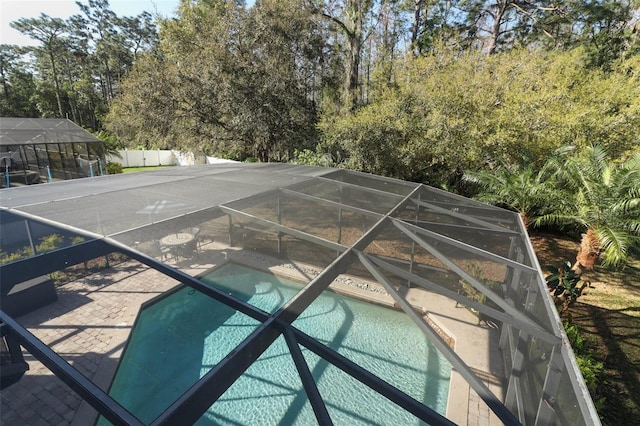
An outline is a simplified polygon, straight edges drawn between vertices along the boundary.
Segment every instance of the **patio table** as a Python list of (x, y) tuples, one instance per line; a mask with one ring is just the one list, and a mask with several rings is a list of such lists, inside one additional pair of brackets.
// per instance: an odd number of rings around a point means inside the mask
[(174, 233), (176, 234), (171, 234), (164, 237), (159, 242), (164, 246), (182, 246), (186, 245), (194, 240), (195, 238), (192, 234), (188, 233)]

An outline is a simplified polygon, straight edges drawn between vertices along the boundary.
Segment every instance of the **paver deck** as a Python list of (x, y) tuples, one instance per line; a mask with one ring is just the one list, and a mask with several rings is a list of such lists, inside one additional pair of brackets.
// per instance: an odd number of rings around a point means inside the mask
[[(17, 319), (20, 323), (105, 391), (108, 389), (130, 331), (142, 303), (176, 286), (178, 282), (136, 262), (126, 262), (58, 288), (59, 301)], [(26, 353), (25, 359), (31, 368), (20, 381), (1, 392), (0, 425), (91, 425), (96, 417), (96, 411), (31, 355)], [(476, 316), (447, 298), (418, 289), (410, 289), (406, 299), (413, 305), (424, 308), (427, 317), (453, 338), (456, 351), (498, 397), (502, 398), (502, 366), (498, 346), (498, 329), (478, 325)], [(196, 260), (178, 260), (178, 268), (192, 275), (200, 274), (227, 260), (236, 260), (249, 265), (298, 279), (309, 279), (314, 273), (277, 263), (271, 258), (211, 244)], [(456, 371), (452, 371), (447, 417), (458, 424), (488, 425), (501, 423)], [(394, 304), (390, 296), (337, 282), (331, 285), (338, 290), (355, 294), (365, 298), (376, 298), (377, 303)]]

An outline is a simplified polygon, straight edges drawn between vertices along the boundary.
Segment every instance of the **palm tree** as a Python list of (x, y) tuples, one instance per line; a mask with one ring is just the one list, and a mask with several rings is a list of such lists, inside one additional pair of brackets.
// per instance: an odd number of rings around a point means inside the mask
[(541, 216), (533, 224), (573, 224), (586, 231), (583, 235), (579, 251), (573, 269), (579, 273), (586, 269), (591, 269), (601, 256), (605, 266), (621, 266), (626, 263), (629, 247), (640, 242), (640, 152), (636, 152), (626, 160), (617, 162), (610, 159), (605, 149), (599, 146), (588, 147), (581, 155), (564, 155), (550, 159), (549, 163), (555, 165), (558, 183), (565, 197), (564, 202), (559, 205), (557, 212)]
[(531, 163), (521, 168), (510, 166), (505, 164), (491, 170), (485, 169), (475, 172), (466, 173), (462, 180), (480, 186), (480, 192), (475, 198), (480, 201), (519, 212), (524, 224), (527, 229), (532, 218), (546, 212), (545, 207), (554, 204), (552, 200), (556, 194), (553, 176), (546, 165), (539, 170)]

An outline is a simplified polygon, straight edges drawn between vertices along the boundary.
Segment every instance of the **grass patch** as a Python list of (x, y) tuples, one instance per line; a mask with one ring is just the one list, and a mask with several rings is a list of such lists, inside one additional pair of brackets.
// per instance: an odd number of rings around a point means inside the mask
[(131, 167), (123, 168), (123, 173), (128, 173), (146, 171), (162, 169), (166, 168), (177, 167), (175, 166), (150, 166), (146, 167)]
[[(571, 311), (573, 320), (593, 351), (595, 361), (603, 362), (604, 367), (602, 381), (592, 396), (595, 401), (605, 398), (604, 403), (598, 410), (604, 425), (629, 424), (629, 419), (640, 419), (640, 259), (633, 258), (623, 270), (617, 271), (598, 267), (584, 274), (583, 278), (591, 282), (591, 286), (587, 287)], [(574, 261), (578, 248), (578, 242), (550, 234), (541, 234), (533, 232), (530, 238), (542, 267), (549, 264), (558, 265), (567, 260)]]

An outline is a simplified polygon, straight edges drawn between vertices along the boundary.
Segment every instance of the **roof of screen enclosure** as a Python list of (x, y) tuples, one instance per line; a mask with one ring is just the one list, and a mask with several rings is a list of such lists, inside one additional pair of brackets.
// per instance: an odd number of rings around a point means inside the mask
[[(563, 332), (561, 322), (546, 292), (545, 282), (519, 215), (423, 185), (349, 171), (280, 164), (239, 164), (181, 167), (124, 175), (114, 175), (2, 190), (0, 221), (2, 228), (20, 227), (29, 229), (31, 241), (51, 230), (83, 237), (80, 243), (0, 266), (3, 294), (9, 285), (111, 252), (119, 251), (262, 322), (261, 330), (223, 361), (229, 365), (209, 373), (153, 423), (195, 421), (226, 388), (220, 390), (221, 382), (230, 386), (251, 364), (249, 353), (262, 353), (280, 334), (322, 354), (328, 361), (338, 365), (341, 359), (327, 347), (299, 333), (290, 324), (339, 274), (359, 270), (379, 282), (503, 422), (534, 424), (591, 424), (600, 422)], [(208, 286), (146, 254), (138, 242), (219, 218), (240, 224), (265, 233), (281, 235), (302, 242), (317, 260), (319, 251), (328, 257), (321, 271), (299, 294), (271, 316)], [(398, 280), (438, 293), (477, 310), (502, 324), (505, 363), (510, 374), (504, 405), (473, 372), (422, 319), (395, 288)], [(135, 422), (125, 410), (89, 382), (77, 370), (57, 358), (49, 348), (38, 349), (37, 339), (2, 311), (1, 320), (22, 339), (21, 343), (98, 410), (112, 421)], [(445, 424), (446, 420), (432, 410), (352, 366), (344, 370), (431, 424)], [(479, 303), (455, 292), (439, 281), (437, 270), (458, 276), (486, 296), (487, 303)], [(472, 266), (487, 263), (501, 268), (502, 288), (498, 291), (488, 288)], [(321, 397), (304, 386), (320, 423), (326, 414)], [(375, 248), (389, 243), (394, 250), (383, 253)]]
[(101, 142), (98, 138), (93, 135), (71, 121), (66, 119), (53, 118), (48, 119), (2, 117), (0, 119), (0, 145), (23, 145), (32, 144), (55, 143), (94, 142)]

